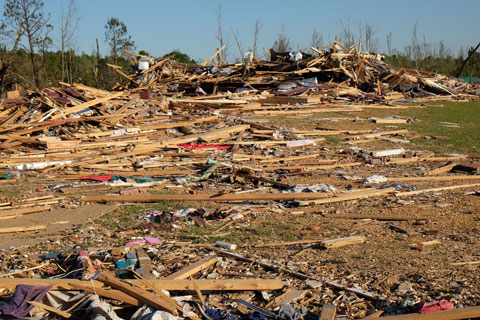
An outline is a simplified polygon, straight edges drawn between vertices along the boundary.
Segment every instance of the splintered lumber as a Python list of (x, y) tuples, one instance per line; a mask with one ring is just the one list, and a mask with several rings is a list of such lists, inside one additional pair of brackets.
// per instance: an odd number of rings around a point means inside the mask
[(284, 304), (288, 304), (300, 298), (305, 295), (306, 291), (302, 290), (298, 290), (291, 288), (290, 288), (281, 295), (277, 297), (266, 305), (264, 309), (270, 309), (270, 308), (274, 309)]
[(162, 310), (177, 315), (177, 311), (176, 302), (172, 299), (166, 296), (157, 295), (146, 290), (131, 284), (128, 284), (118, 279), (111, 275), (107, 275), (102, 272), (96, 279), (118, 290), (123, 292), (144, 303), (147, 304), (156, 309)]
[(203, 61), (201, 65), (205, 67), (206, 66), (227, 46), (225, 43), (221, 48), (216, 51), (214, 55), (213, 55), (209, 58), (204, 61)]
[(448, 157), (436, 157), (416, 158), (394, 158), (388, 159), (387, 164), (405, 164), (418, 162), (429, 161), (433, 162), (438, 161), (442, 162), (445, 161), (451, 161), (460, 160), (465, 158), (465, 156), (450, 156)]
[(23, 232), (36, 231), (48, 229), (46, 225), (36, 225), (38, 226), (22, 227), (16, 227), (4, 228), (0, 228), (0, 234), (5, 233)]
[(379, 124), (405, 124), (409, 121), (407, 119), (393, 118), (376, 118), (371, 120), (374, 121), (372, 122)]
[(426, 176), (432, 176), (436, 175), (450, 172), (456, 165), (457, 167), (457, 163), (451, 163), (436, 169), (431, 170), (425, 173)]
[(280, 182), (270, 179), (258, 176), (255, 175), (245, 171), (239, 170), (238, 171), (234, 171), (234, 175), (236, 175), (244, 177), (251, 180), (265, 182), (282, 188), (286, 188), (290, 187), (290, 185), (285, 183)]
[(301, 240), (297, 241), (284, 242), (266, 243), (261, 243), (253, 245), (253, 247), (259, 248), (266, 247), (272, 247), (289, 246), (293, 245), (308, 244), (321, 243), (325, 240)]
[(397, 197), (406, 196), (416, 195), (425, 193), (443, 191), (454, 190), (458, 189), (463, 188), (477, 187), (480, 186), (480, 183), (477, 183), (473, 184), (468, 184), (452, 186), (435, 188), (432, 188), (420, 190), (411, 191), (395, 193)]
[(224, 138), (228, 138), (232, 133), (236, 133), (243, 132), (251, 127), (248, 125), (235, 125), (237, 126), (232, 126), (220, 129), (218, 129), (207, 132), (197, 134), (193, 134), (178, 138), (173, 139), (169, 139), (162, 141), (162, 145), (175, 145), (188, 143), (193, 142), (200, 140), (208, 142), (214, 140)]
[[(249, 201), (247, 200), (256, 201), (294, 200), (310, 200), (327, 198), (330, 195), (326, 193), (258, 193), (254, 194), (224, 194), (220, 195), (210, 194), (200, 194), (196, 195), (186, 194), (160, 194), (138, 195), (132, 196), (128, 195), (122, 196), (114, 195), (92, 196), (84, 196), (82, 199), (83, 202), (155, 202), (165, 200), (173, 201), (177, 200), (182, 201)], [(356, 198), (360, 198), (375, 194), (372, 192), (370, 193), (363, 193)], [(388, 192), (383, 191), (383, 194), (393, 191), (385, 188)]]
[(433, 312), (425, 314), (415, 313), (394, 316), (390, 316), (382, 317), (379, 319), (390, 320), (450, 320), (463, 319), (476, 318), (480, 317), (480, 306), (476, 306), (474, 307), (467, 307), (450, 310), (445, 310)]
[[(323, 280), (316, 278), (304, 273), (295, 271), (282, 266), (254, 259), (237, 253), (224, 250), (219, 250), (215, 249), (216, 252), (221, 255), (224, 256), (245, 262), (254, 263), (264, 268), (270, 269), (280, 273), (284, 273), (293, 276), (297, 278), (306, 280), (307, 279), (323, 282)], [(374, 300), (378, 299), (378, 296), (372, 293), (359, 288), (352, 287), (348, 287), (336, 282), (332, 281), (325, 283), (326, 285), (339, 290), (351, 292), (363, 297)]]
[(322, 244), (325, 248), (335, 248), (340, 247), (347, 246), (360, 243), (363, 243), (368, 239), (364, 236), (352, 236), (350, 237), (346, 237), (328, 240), (323, 241)]
[(323, 305), (322, 308), (321, 313), (318, 320), (334, 320), (336, 315), (336, 306), (334, 305), (328, 304), (330, 305)]
[(349, 138), (349, 139), (354, 140), (369, 139), (373, 139), (381, 136), (388, 135), (401, 135), (408, 134), (408, 130), (396, 130), (394, 131), (389, 131), (374, 133), (362, 135), (354, 136)]
[(180, 279), (186, 279), (195, 274), (203, 270), (207, 269), (213, 265), (217, 262), (217, 258), (205, 258), (195, 263), (190, 265), (185, 268), (178, 271), (164, 278), (165, 279), (177, 280)]
[(390, 216), (368, 215), (358, 215), (338, 214), (323, 214), (323, 217), (327, 218), (342, 219), (369, 219), (373, 220), (394, 221), (405, 221), (416, 220), (414, 221), (421, 220), (427, 220), (424, 218), (415, 217), (397, 216)]
[(60, 310), (58, 309), (42, 303), (40, 302), (32, 301), (28, 301), (28, 303), (36, 307), (42, 308), (43, 309), (49, 312), (54, 313), (64, 318), (70, 318), (71, 316), (71, 314)]
[(355, 192), (343, 194), (333, 197), (323, 199), (304, 201), (299, 204), (303, 206), (311, 204), (321, 204), (332, 203), (350, 200), (366, 198), (385, 195), (392, 193), (397, 189), (393, 188), (386, 188), (384, 189), (377, 189), (359, 192)]
[(208, 104), (246, 104), (249, 102), (246, 100), (242, 100), (236, 99), (238, 100), (224, 99), (201, 99), (203, 100), (195, 99), (175, 99), (172, 101), (176, 102), (187, 103)]
[(452, 176), (454, 175), (450, 176), (430, 176), (408, 177), (387, 177), (387, 181), (396, 181), (400, 182), (417, 181), (437, 181), (462, 180), (478, 180), (480, 179), (480, 175), (462, 175), (456, 176), (458, 175)]
[(89, 283), (84, 285), (80, 282), (69, 282), (68, 285), (72, 287), (73, 290), (80, 290), (96, 294), (103, 297), (120, 301), (135, 306), (139, 306), (141, 305), (140, 301), (121, 291), (110, 289), (110, 290), (98, 287), (92, 287)]
[[(285, 285), (284, 281), (276, 279), (220, 279), (216, 280), (204, 279), (195, 281), (201, 291), (217, 291), (224, 290), (228, 291), (269, 290), (275, 290), (282, 289)], [(52, 286), (52, 290), (64, 290), (62, 291), (76, 290), (71, 285), (77, 285), (86, 286), (86, 282), (74, 279), (46, 279), (24, 278), (6, 278), (0, 280), (0, 288), (4, 288), (12, 290), (19, 284), (33, 285), (38, 286)], [(188, 291), (194, 290), (190, 280), (165, 280), (162, 279), (158, 280), (148, 280), (156, 289), (161, 290)], [(138, 280), (124, 280), (128, 283), (145, 289), (147, 287)], [(103, 287), (103, 283), (96, 281), (88, 282), (88, 286), (93, 286), (97, 289)]]
[(119, 97), (125, 93), (122, 92), (116, 92), (118, 93), (113, 93), (109, 96), (95, 99), (64, 110), (62, 110), (62, 112), (52, 116), (52, 120), (60, 119), (62, 116), (66, 116), (83, 110), (101, 103), (107, 102), (108, 101)]

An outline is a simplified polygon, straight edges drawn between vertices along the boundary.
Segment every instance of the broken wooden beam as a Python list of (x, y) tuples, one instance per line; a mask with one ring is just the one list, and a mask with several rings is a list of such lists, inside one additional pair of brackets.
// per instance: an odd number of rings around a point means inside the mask
[(335, 320), (336, 312), (336, 306), (334, 305), (329, 304), (327, 305), (323, 305), (322, 308), (321, 313), (318, 320)]
[(166, 311), (175, 315), (179, 314), (176, 305), (177, 303), (172, 299), (165, 295), (163, 296), (157, 295), (144, 289), (131, 284), (125, 282), (119, 279), (114, 276), (102, 273), (97, 276), (96, 280), (104, 283), (142, 302), (143, 303), (147, 304), (156, 309)]
[(164, 278), (164, 279), (177, 280), (182, 279), (186, 279), (195, 274), (203, 270), (207, 269), (213, 265), (217, 262), (217, 258), (205, 258), (184, 268)]
[(445, 191), (454, 190), (462, 188), (467, 188), (476, 187), (480, 186), (480, 183), (476, 183), (474, 184), (468, 184), (452, 186), (444, 187), (432, 188), (420, 190), (411, 191), (401, 192), (395, 194), (397, 197), (406, 196), (416, 195), (425, 193), (434, 192)]
[(351, 237), (346, 237), (328, 240), (323, 241), (322, 244), (325, 248), (335, 248), (340, 247), (347, 246), (360, 243), (363, 243), (368, 239), (364, 236), (349, 236)]
[[(164, 200), (175, 201), (264, 201), (287, 200), (308, 200), (323, 199), (329, 197), (330, 195), (326, 193), (267, 193), (245, 194), (234, 194), (230, 193), (221, 195), (209, 194), (200, 194), (196, 195), (188, 194), (155, 194), (128, 196), (109, 195), (97, 196), (84, 196), (82, 199), (83, 202), (155, 202)], [(358, 197), (365, 197), (364, 193), (363, 195)]]
[[(201, 291), (220, 291), (225, 290), (229, 291), (262, 290), (277, 290), (285, 287), (285, 282), (277, 279), (220, 279), (216, 280), (201, 279), (195, 281)], [(71, 284), (85, 285), (84, 281), (72, 279), (46, 279), (24, 278), (6, 278), (0, 280), (0, 288), (4, 288), (12, 290), (19, 284), (33, 285), (38, 286), (52, 286), (52, 290), (74, 290)], [(160, 290), (190, 291), (195, 289), (191, 285), (191, 281), (187, 280), (148, 280), (154, 287)], [(142, 288), (147, 288), (138, 280), (124, 280), (127, 282)], [(98, 281), (88, 282), (88, 285), (97, 288), (102, 288), (103, 284)]]

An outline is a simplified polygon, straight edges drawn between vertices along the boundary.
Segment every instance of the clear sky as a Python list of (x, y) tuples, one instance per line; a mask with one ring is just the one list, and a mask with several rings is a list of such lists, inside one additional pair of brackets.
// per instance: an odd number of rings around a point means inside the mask
[[(222, 0), (222, 20), (224, 36), (229, 46), (229, 57), (233, 58), (239, 55), (231, 31), (237, 32), (245, 52), (252, 45), (254, 23), (258, 18), (262, 22), (259, 37), (259, 46), (269, 48), (277, 37), (283, 23), (287, 34), (294, 46), (309, 47), (314, 27), (322, 34), (326, 42), (341, 31), (340, 20), (346, 21), (349, 16), (354, 31), (358, 31), (358, 24), (367, 22), (373, 26), (379, 41), (380, 51), (386, 51), (385, 38), (388, 33), (392, 31), (392, 46), (401, 50), (410, 43), (413, 25), (418, 22), (418, 38), (423, 41), (424, 34), (428, 43), (437, 43), (442, 39), (455, 55), (461, 46), (466, 47), (473, 46), (480, 41), (480, 0), (392, 0), (330, 0), (326, 1), (316, 0), (245, 0), (241, 1)], [(90, 54), (95, 48), (95, 38), (99, 39), (102, 54), (108, 53), (108, 47), (104, 40), (104, 25), (109, 17), (115, 17), (125, 22), (138, 50), (148, 50), (153, 56), (160, 56), (174, 49), (179, 49), (198, 61), (213, 55), (218, 45), (216, 38), (218, 0), (172, 0), (168, 1), (156, 0), (77, 0), (78, 14), (81, 18), (79, 29), (77, 35), (76, 48)], [(51, 22), (55, 27), (53, 35), (58, 49), (58, 25), (61, 3), (67, 4), (67, 0), (45, 0), (45, 11), (51, 12)], [(0, 0), (3, 9), (4, 0)]]

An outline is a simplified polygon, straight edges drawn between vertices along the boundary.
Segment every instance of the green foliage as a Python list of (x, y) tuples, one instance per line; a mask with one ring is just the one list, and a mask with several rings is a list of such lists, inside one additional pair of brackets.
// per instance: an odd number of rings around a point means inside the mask
[(183, 53), (181, 52), (177, 49), (176, 49), (172, 51), (164, 56), (164, 57), (169, 56), (173, 56), (173, 60), (174, 59), (181, 63), (190, 64), (197, 64), (197, 62), (189, 57), (186, 53)]
[[(390, 64), (397, 67), (410, 68), (419, 70), (430, 71), (450, 76), (456, 76), (456, 74), (460, 68), (463, 62), (465, 57), (462, 55), (456, 58), (447, 53), (450, 51), (446, 49), (438, 49), (437, 53), (416, 59), (413, 59), (407, 49), (405, 53), (397, 52), (391, 55), (385, 57), (385, 61)], [(462, 76), (480, 77), (480, 53), (476, 51), (471, 58), (463, 71)], [(473, 49), (474, 48), (469, 48), (469, 54)], [(442, 48), (441, 44), (438, 48)]]
[(131, 37), (128, 33), (127, 27), (124, 22), (116, 18), (112, 17), (113, 18), (108, 19), (105, 25), (105, 39), (109, 44), (111, 49), (111, 53), (114, 59), (114, 63), (116, 62), (116, 58), (122, 50), (131, 50), (135, 48), (134, 42)]

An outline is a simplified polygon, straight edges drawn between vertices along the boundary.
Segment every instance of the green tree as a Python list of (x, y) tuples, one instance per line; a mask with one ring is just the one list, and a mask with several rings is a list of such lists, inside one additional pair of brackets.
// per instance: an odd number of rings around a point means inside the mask
[(38, 88), (40, 84), (38, 69), (35, 59), (35, 48), (39, 43), (38, 39), (43, 37), (43, 35), (47, 33), (47, 29), (51, 27), (48, 23), (50, 16), (49, 14), (47, 15), (43, 12), (44, 2), (40, 0), (5, 0), (4, 11), (5, 23), (19, 34), (25, 34), (27, 38), (28, 46), (23, 46), (29, 54), (30, 60), (32, 66), (35, 84)]
[(189, 57), (186, 53), (183, 53), (177, 49), (176, 49), (165, 55), (164, 57), (168, 56), (172, 56), (174, 60), (175, 60), (181, 63), (190, 64), (197, 64), (197, 62)]
[(105, 26), (105, 38), (109, 45), (111, 50), (111, 54), (113, 58), (113, 63), (116, 64), (117, 58), (119, 54), (122, 50), (133, 50), (135, 47), (134, 42), (131, 37), (128, 33), (127, 27), (124, 22), (116, 18), (112, 17), (107, 22)]

